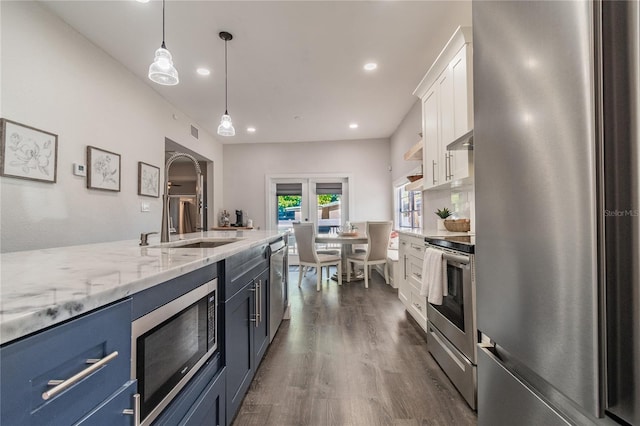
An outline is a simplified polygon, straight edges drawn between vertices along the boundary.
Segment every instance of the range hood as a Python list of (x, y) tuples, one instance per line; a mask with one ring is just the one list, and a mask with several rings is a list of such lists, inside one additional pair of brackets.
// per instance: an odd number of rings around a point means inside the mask
[(446, 150), (450, 151), (461, 150), (473, 150), (473, 129), (451, 142), (447, 145)]

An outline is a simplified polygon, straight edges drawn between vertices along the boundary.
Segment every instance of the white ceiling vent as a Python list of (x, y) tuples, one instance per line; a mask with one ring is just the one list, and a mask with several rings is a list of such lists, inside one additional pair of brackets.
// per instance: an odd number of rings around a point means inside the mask
[(195, 126), (191, 125), (191, 134), (194, 138), (198, 139), (200, 137), (198, 136), (199, 130)]

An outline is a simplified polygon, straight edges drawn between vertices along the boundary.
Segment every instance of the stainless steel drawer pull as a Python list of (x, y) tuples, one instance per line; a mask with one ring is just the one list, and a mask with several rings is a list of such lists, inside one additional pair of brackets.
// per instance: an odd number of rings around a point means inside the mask
[(57, 380), (49, 380), (48, 385), (55, 387), (43, 393), (42, 396), (43, 400), (47, 400), (55, 396), (61, 392), (105, 365), (118, 356), (118, 352), (114, 350), (114, 352), (99, 360), (80, 372), (63, 381)]
[(123, 414), (128, 415), (132, 415), (134, 418), (134, 426), (140, 426), (140, 394), (135, 394), (134, 396), (133, 394), (134, 402), (134, 408), (132, 409), (125, 409), (123, 410)]

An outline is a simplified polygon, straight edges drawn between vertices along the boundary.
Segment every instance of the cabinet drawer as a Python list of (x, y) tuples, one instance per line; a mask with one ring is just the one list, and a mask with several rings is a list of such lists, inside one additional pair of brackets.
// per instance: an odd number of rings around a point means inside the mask
[(411, 286), (416, 292), (420, 291), (422, 284), (422, 260), (419, 261), (410, 257), (409, 257), (408, 261), (407, 270), (407, 277), (408, 281)]
[(77, 423), (73, 426), (134, 426), (134, 418), (132, 414), (125, 414), (124, 409), (134, 409), (133, 395), (136, 393), (137, 385), (137, 381), (134, 380), (129, 382), (107, 400)]
[[(0, 400), (2, 407), (0, 415), (0, 424), (14, 425), (21, 424), (57, 425), (72, 424), (99, 405), (130, 379), (131, 301), (127, 300), (93, 312), (1, 348), (0, 353)], [(61, 392), (43, 400), (43, 393), (54, 388), (47, 383), (51, 380), (66, 380), (90, 367), (86, 360), (102, 359), (110, 355), (113, 359), (81, 378)]]
[(427, 302), (426, 297), (418, 295), (420, 293), (412, 289), (410, 292), (410, 306), (408, 310), (421, 327), (426, 331), (427, 327)]
[(421, 239), (417, 241), (411, 241), (408, 246), (407, 250), (408, 254), (415, 257), (419, 259), (423, 259), (424, 257), (425, 246), (424, 239)]

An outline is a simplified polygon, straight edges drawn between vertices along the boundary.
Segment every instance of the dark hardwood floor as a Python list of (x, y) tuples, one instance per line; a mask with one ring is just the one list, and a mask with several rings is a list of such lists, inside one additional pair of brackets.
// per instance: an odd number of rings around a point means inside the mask
[(417, 325), (411, 323), (394, 289), (384, 283), (384, 279), (374, 271), (369, 289), (365, 289), (362, 281), (343, 284), (340, 288), (336, 282), (323, 280), (322, 291), (316, 293), (314, 272), (306, 275), (301, 288), (297, 287), (298, 274), (297, 267), (291, 267), (290, 276), (291, 320), (284, 320), (260, 366), (234, 422), (234, 426), (263, 425), (476, 425), (476, 413), (470, 409), (428, 352), (424, 338)]

